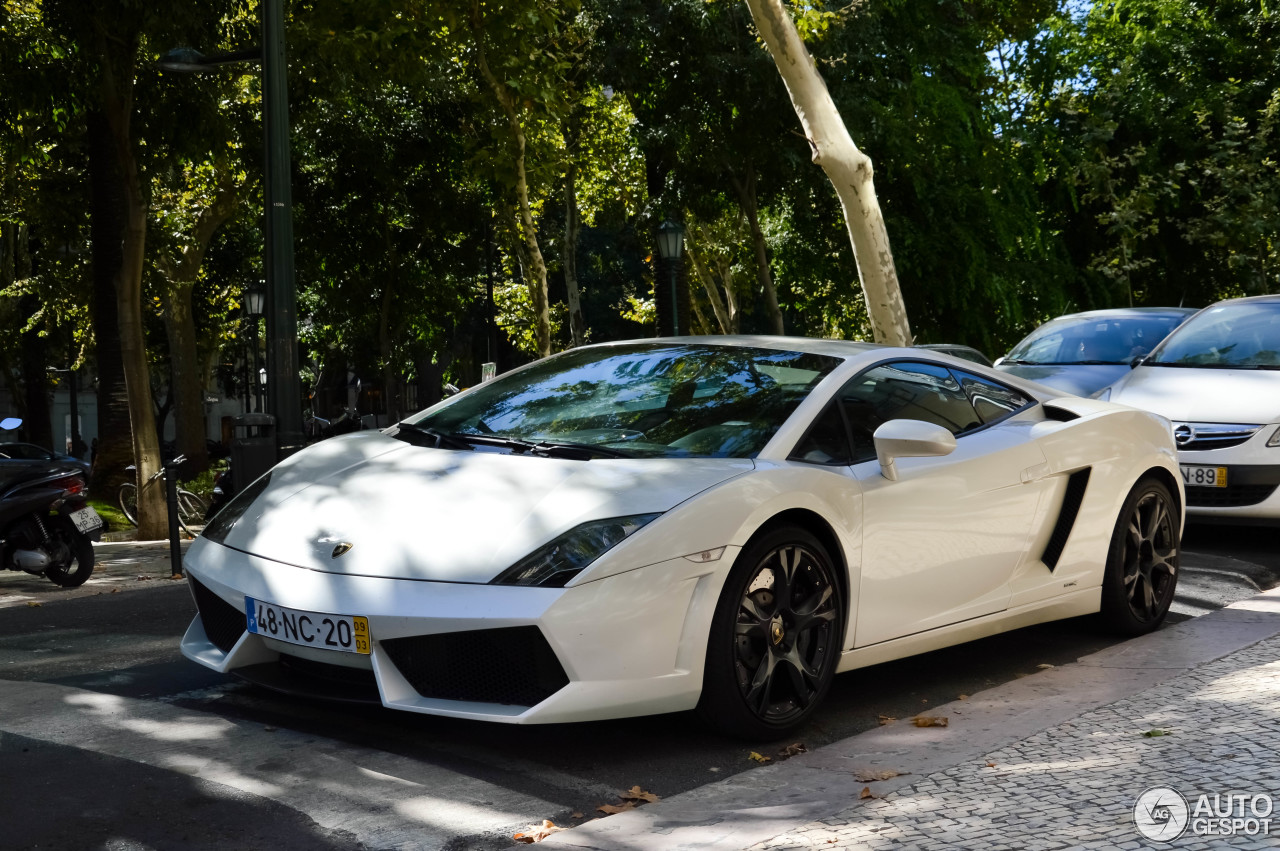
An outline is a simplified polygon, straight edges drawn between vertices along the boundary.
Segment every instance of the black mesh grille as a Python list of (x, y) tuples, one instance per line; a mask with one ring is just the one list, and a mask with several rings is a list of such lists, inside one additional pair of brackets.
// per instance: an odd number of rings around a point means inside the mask
[(1042, 562), (1052, 571), (1056, 566), (1064, 549), (1077, 516), (1087, 487), (1091, 469), (1087, 468), (1072, 473), (1068, 478), (1064, 497), (1059, 516), (1042, 556)]
[(244, 613), (229, 604), (189, 575), (190, 586), (207, 636), (214, 645), (225, 652), (229, 652), (246, 629), (246, 618)]
[(550, 646), (535, 625), (383, 640), (379, 642), (399, 671), (418, 693), (425, 697), (532, 707), (569, 683), (568, 678)]
[(1186, 487), (1187, 506), (1192, 507), (1240, 507), (1258, 504), (1270, 497), (1278, 486), (1274, 484), (1251, 484), (1247, 485), (1230, 485), (1224, 488)]

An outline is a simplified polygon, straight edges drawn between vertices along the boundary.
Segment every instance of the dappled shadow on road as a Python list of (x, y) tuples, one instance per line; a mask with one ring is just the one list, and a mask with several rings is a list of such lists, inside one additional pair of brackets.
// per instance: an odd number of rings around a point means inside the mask
[(201, 849), (268, 848), (279, 851), (321, 851), (353, 848), (353, 837), (343, 831), (323, 830), (307, 817), (273, 801), (196, 778), (112, 757), (0, 732), (0, 760), (8, 781), (0, 798), (0, 824), (4, 825), (1, 845), (8, 848), (79, 849), (120, 847)]

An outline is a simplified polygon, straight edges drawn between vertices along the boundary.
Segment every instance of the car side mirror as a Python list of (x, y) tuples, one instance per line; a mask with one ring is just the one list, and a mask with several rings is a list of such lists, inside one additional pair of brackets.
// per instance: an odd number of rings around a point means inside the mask
[(1130, 359), (1129, 364), (1131, 369), (1135, 368), (1143, 364), (1147, 359), (1148, 355), (1145, 354), (1136, 356)]
[(1, 421), (0, 422), (0, 430), (14, 430), (21, 426), (23, 421), (21, 418), (9, 417)]
[(1004, 361), (1006, 357), (1002, 356), (996, 359), (991, 366), (1000, 366)]
[(955, 436), (944, 427), (923, 421), (907, 419), (896, 419), (884, 423), (875, 430), (873, 438), (882, 474), (891, 481), (898, 481), (895, 459), (901, 457), (934, 457), (949, 455), (956, 447)]

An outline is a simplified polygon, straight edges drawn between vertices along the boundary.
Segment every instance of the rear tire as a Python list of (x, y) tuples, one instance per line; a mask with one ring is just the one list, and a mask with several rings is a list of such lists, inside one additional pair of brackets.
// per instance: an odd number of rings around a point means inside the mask
[(1125, 500), (1112, 535), (1102, 587), (1101, 619), (1108, 628), (1123, 635), (1134, 636), (1154, 631), (1165, 619), (1175, 594), (1180, 556), (1180, 514), (1169, 488), (1158, 479), (1149, 476), (1139, 480)]
[(778, 740), (808, 720), (829, 689), (840, 653), (845, 611), (833, 560), (817, 538), (798, 526), (783, 526), (758, 538), (741, 553), (724, 586), (712, 620), (698, 712), (709, 725), (731, 735), (747, 739)]
[(95, 559), (92, 543), (89, 538), (78, 531), (70, 520), (64, 517), (59, 517), (51, 520), (51, 534), (57, 538), (58, 548), (66, 559), (65, 563), (51, 566), (45, 570), (45, 576), (58, 585), (65, 588), (74, 588), (83, 585), (93, 572)]

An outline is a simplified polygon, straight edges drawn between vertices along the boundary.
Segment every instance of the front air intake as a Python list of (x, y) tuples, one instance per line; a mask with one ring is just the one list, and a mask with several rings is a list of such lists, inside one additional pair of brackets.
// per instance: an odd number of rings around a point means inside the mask
[(225, 601), (190, 575), (188, 575), (190, 586), (206, 635), (212, 643), (224, 652), (230, 652), (246, 629), (246, 618), (244, 613)]
[(569, 683), (569, 679), (550, 646), (536, 625), (408, 637), (381, 641), (380, 645), (409, 684), (423, 697), (450, 700), (522, 706), (536, 705)]

